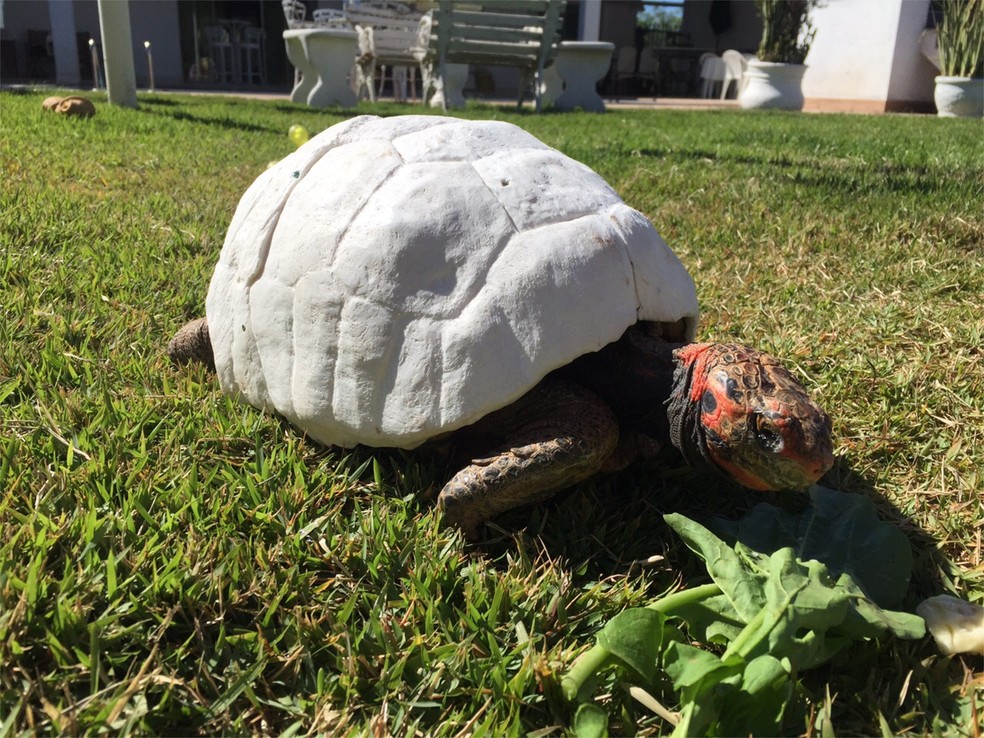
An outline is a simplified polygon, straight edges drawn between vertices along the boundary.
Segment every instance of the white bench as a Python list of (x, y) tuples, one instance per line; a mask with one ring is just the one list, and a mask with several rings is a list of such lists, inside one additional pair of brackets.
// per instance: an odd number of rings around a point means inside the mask
[[(345, 18), (359, 32), (360, 52), (357, 60), (360, 92), (365, 88), (371, 101), (375, 99), (373, 84), (376, 65), (381, 66), (384, 79), (387, 66), (393, 69), (394, 96), (399, 101), (405, 99), (406, 68), (411, 69), (411, 85), (414, 71), (422, 54), (418, 44), (418, 30), (421, 14), (413, 11), (407, 5), (389, 0), (376, 0), (346, 5), (344, 12)], [(383, 78), (379, 84), (381, 92)]]
[[(522, 105), (526, 92), (532, 83), (537, 111), (541, 108), (540, 90), (544, 69), (553, 62), (559, 41), (565, 0), (496, 0), (492, 2), (469, 4), (448, 0), (438, 0), (438, 7), (431, 11), (429, 35), (421, 64), (426, 85), (430, 79), (440, 92), (447, 85), (449, 64), (467, 64), (517, 67), (521, 74), (518, 105)], [(427, 18), (421, 24), (422, 36), (427, 31)], [(447, 95), (442, 95), (442, 106), (447, 107)]]

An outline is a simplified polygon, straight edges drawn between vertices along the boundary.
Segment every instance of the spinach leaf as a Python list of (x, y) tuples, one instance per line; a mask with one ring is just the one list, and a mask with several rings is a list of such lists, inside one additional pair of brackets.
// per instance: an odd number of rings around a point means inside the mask
[(905, 536), (897, 526), (879, 519), (874, 504), (865, 496), (845, 493), (814, 485), (809, 492), (812, 505), (799, 515), (765, 503), (759, 504), (738, 522), (716, 519), (711, 523), (711, 528), (733, 542), (740, 542), (750, 549), (767, 554), (790, 546), (800, 560), (817, 560), (823, 562), (835, 578), (847, 572), (858, 587), (878, 606), (891, 609), (900, 606), (907, 591), (913, 564), (911, 549)]
[(598, 644), (636, 672), (648, 683), (653, 683), (656, 679), (663, 649), (669, 640), (682, 637), (677, 630), (666, 625), (667, 617), (662, 613), (648, 608), (634, 608), (622, 612), (609, 621), (597, 637)]

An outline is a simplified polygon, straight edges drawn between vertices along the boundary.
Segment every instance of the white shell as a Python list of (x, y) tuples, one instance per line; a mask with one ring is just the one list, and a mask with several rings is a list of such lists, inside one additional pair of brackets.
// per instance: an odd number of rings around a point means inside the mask
[(689, 274), (643, 215), (628, 207), (597, 174), (509, 123), (426, 116), (381, 117), (363, 116), (333, 126), (263, 173), (244, 194), (233, 219), (207, 294), (206, 311), (221, 388), (257, 407), (275, 411), (321, 444), (414, 447), (435, 436), (466, 425), (522, 396), (552, 370), (618, 339), (634, 322), (687, 320), (688, 340), (693, 337), (698, 313), (695, 289)]

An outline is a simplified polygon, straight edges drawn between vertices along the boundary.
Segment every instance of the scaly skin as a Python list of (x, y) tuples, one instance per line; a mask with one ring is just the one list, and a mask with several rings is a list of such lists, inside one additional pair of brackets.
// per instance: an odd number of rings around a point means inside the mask
[(167, 351), (170, 359), (176, 364), (181, 365), (189, 363), (202, 363), (211, 371), (215, 370), (213, 352), (210, 341), (207, 318), (199, 318), (186, 324), (179, 330), (168, 344)]
[[(818, 480), (833, 464), (830, 419), (777, 359), (749, 347), (733, 344), (668, 344), (641, 325), (630, 328), (619, 341), (544, 380), (520, 400), (455, 433), (461, 443), (476, 450), (471, 462), (455, 473), (438, 496), (447, 521), (474, 537), (481, 523), (506, 510), (536, 502), (597, 473), (622, 468), (640, 453), (648, 456), (671, 445), (676, 447), (690, 464), (712, 466), (743, 486), (762, 491), (804, 489)], [(167, 347), (171, 360), (178, 364), (199, 361), (214, 369), (207, 323), (201, 318), (184, 326)]]
[(501, 512), (535, 502), (596, 474), (615, 453), (619, 438), (618, 421), (608, 406), (592, 392), (562, 380), (545, 380), (516, 402), (487, 416), (459, 436), (459, 444), (480, 447), (485, 455), (472, 461), (453, 476), (438, 496), (447, 522), (460, 528), (471, 538), (476, 534), (479, 524)]
[(833, 464), (830, 418), (812, 400), (797, 380), (773, 357), (751, 348), (735, 344), (705, 344), (689, 344), (673, 352), (679, 362), (678, 375), (689, 379), (687, 385), (676, 390), (686, 392), (688, 412), (699, 414), (699, 433), (710, 461), (741, 485), (760, 491), (804, 489), (817, 481)]

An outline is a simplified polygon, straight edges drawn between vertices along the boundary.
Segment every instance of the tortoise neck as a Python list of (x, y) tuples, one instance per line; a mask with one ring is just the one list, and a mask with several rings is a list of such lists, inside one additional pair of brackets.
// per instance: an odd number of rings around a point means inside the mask
[(621, 339), (597, 352), (583, 356), (562, 370), (567, 377), (590, 389), (602, 398), (616, 414), (622, 427), (652, 438), (667, 447), (671, 442), (667, 408), (667, 402), (673, 391), (679, 362), (675, 354), (687, 345), (679, 343), (667, 343), (644, 332), (631, 329)]
[(715, 467), (707, 449), (707, 441), (701, 419), (701, 404), (707, 377), (706, 364), (710, 344), (684, 344), (673, 351), (675, 368), (666, 410), (669, 426), (669, 441), (679, 450), (690, 465)]

